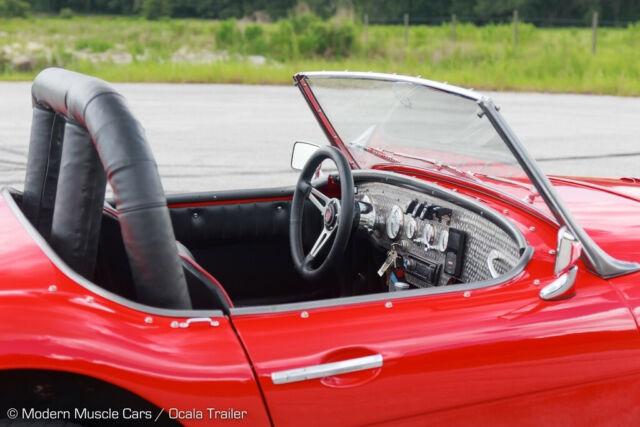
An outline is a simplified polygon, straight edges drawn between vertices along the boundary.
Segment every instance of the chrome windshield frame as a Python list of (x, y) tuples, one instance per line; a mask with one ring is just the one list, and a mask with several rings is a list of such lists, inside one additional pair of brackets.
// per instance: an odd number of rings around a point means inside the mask
[(383, 73), (343, 71), (339, 72), (322, 71), (297, 73), (294, 77), (294, 82), (302, 92), (330, 142), (346, 154), (353, 169), (359, 167), (340, 137), (330, 123), (306, 81), (309, 78), (325, 78), (369, 80), (412, 83), (468, 99), (476, 102), (526, 174), (560, 225), (565, 225), (581, 243), (583, 248), (583, 260), (591, 271), (603, 278), (611, 278), (640, 270), (640, 264), (616, 259), (607, 253), (589, 236), (572, 215), (553, 187), (551, 183), (510, 127), (491, 99), (470, 89), (463, 88), (422, 78)]

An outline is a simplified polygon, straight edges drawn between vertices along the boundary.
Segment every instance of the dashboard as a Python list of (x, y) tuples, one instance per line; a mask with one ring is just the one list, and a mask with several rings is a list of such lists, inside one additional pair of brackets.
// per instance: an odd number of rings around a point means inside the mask
[(390, 291), (432, 287), (497, 279), (516, 267), (523, 251), (523, 243), (514, 237), (514, 231), (507, 226), (506, 221), (487, 208), (455, 193), (443, 190), (424, 191), (383, 182), (364, 182), (357, 185), (356, 199), (360, 209), (359, 228), (367, 232), (371, 241), (386, 257), (378, 272), (379, 276), (386, 276)]

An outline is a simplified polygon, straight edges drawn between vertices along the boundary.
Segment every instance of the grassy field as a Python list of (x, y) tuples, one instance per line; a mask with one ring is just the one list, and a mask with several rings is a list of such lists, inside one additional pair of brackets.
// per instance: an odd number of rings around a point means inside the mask
[(456, 42), (452, 42), (450, 25), (410, 27), (408, 46), (404, 47), (402, 26), (370, 26), (366, 35), (362, 25), (335, 18), (327, 23), (310, 16), (303, 16), (274, 23), (260, 24), (238, 21), (169, 20), (151, 22), (136, 18), (76, 17), (72, 19), (42, 18), (0, 20), (0, 80), (31, 80), (43, 67), (55, 65), (99, 76), (109, 81), (289, 84), (293, 73), (304, 70), (370, 70), (422, 76), (467, 87), (501, 90), (525, 90), (626, 95), (640, 95), (640, 24), (624, 28), (601, 28), (598, 32), (597, 54), (591, 55), (591, 29), (573, 28), (540, 29), (520, 22), (517, 48), (513, 43), (512, 25), (490, 25), (482, 27), (457, 23)]

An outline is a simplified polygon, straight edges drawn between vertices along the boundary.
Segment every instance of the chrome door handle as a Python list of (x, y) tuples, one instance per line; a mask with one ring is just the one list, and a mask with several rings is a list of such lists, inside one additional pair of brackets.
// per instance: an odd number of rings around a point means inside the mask
[(320, 378), (347, 373), (360, 371), (375, 368), (382, 367), (383, 363), (383, 358), (381, 354), (362, 357), (335, 362), (288, 370), (273, 372), (271, 377), (274, 384), (284, 384), (301, 381)]

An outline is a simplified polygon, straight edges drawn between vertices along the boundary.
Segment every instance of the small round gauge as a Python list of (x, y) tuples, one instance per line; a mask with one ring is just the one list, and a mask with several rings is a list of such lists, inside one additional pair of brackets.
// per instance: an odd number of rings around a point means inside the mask
[(446, 229), (442, 230), (438, 238), (438, 240), (436, 248), (438, 251), (443, 252), (446, 250), (448, 243), (448, 231), (449, 230)]
[(417, 228), (417, 223), (415, 219), (413, 217), (407, 216), (405, 219), (405, 235), (408, 239), (412, 239), (415, 236)]
[(433, 225), (429, 223), (427, 223), (424, 227), (422, 234), (422, 242), (425, 246), (428, 249), (432, 247), (434, 241), (435, 233), (435, 229)]
[(398, 205), (394, 205), (391, 210), (387, 217), (386, 224), (386, 232), (388, 237), (393, 240), (397, 238), (400, 233), (402, 229), (404, 219), (404, 215), (402, 210)]

